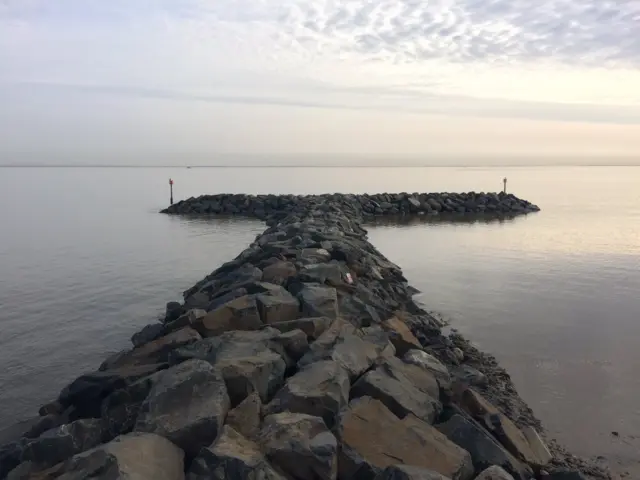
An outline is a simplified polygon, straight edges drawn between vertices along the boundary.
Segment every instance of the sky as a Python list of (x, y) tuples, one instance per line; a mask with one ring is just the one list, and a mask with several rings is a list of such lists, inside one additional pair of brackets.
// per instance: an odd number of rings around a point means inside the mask
[(602, 163), (633, 163), (640, 159), (640, 0), (627, 0), (107, 0), (0, 0), (0, 164), (207, 164), (245, 162), (365, 162), (439, 164), (467, 162), (553, 162), (562, 157), (578, 163), (595, 156)]

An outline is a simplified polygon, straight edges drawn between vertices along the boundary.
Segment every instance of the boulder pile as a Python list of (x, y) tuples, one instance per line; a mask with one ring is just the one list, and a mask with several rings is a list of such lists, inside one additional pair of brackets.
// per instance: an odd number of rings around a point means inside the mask
[(362, 218), (390, 215), (441, 215), (450, 214), (519, 215), (539, 211), (538, 207), (511, 194), (497, 193), (404, 193), (392, 194), (388, 193), (374, 194), (273, 195), (219, 194), (194, 197), (176, 203), (163, 211), (163, 213), (181, 214), (243, 215), (265, 220), (299, 209), (304, 210), (307, 205), (326, 203), (355, 212)]
[[(401, 271), (370, 244), (361, 223), (367, 212), (421, 210), (429, 201), (429, 196), (341, 196), (331, 197), (203, 197), (174, 205), (167, 212), (223, 211), (265, 217), (269, 228), (236, 258), (222, 265), (184, 293), (184, 302), (169, 302), (163, 321), (147, 326), (132, 337), (132, 347), (106, 359), (94, 372), (84, 374), (62, 389), (57, 399), (41, 407), (39, 416), (0, 432), (0, 478), (15, 479), (258, 480), (479, 480), (582, 479), (587, 471), (545, 442), (540, 424), (517, 395), (506, 372), (459, 336), (443, 336), (439, 323), (411, 300), (416, 290), (409, 286)], [(485, 196), (483, 206), (530, 205), (509, 196)]]

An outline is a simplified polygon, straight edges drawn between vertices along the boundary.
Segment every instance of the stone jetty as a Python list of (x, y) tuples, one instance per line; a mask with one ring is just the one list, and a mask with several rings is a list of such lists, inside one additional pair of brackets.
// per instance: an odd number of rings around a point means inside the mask
[(421, 214), (524, 214), (538, 208), (509, 194), (464, 194), (411, 194), (292, 196), (212, 195), (182, 201), (163, 211), (172, 214), (237, 214), (265, 219), (268, 227), (249, 247), (184, 292), (183, 301), (167, 303), (165, 316), (132, 336), (132, 347), (108, 358), (92, 372), (84, 374), (62, 389), (57, 399), (41, 407), (39, 415), (0, 432), (0, 478), (16, 479), (255, 480), (504, 480), (607, 478), (605, 473), (569, 455), (545, 438), (541, 425), (518, 396), (507, 373), (458, 334), (443, 335), (440, 323), (411, 299), (415, 293), (400, 269), (369, 244), (363, 222), (374, 215)]

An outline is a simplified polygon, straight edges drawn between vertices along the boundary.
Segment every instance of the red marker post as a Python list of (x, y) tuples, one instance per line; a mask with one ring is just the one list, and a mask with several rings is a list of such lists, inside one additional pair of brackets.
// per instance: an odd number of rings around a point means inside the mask
[(172, 179), (170, 177), (169, 181), (170, 189), (170, 204), (173, 205), (173, 185), (174, 183)]

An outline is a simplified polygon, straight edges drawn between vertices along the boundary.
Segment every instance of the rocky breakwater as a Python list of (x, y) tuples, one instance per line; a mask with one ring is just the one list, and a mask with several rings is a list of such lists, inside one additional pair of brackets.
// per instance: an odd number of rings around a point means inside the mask
[(459, 336), (443, 337), (439, 323), (411, 300), (414, 293), (398, 266), (389, 261), (368, 242), (360, 203), (342, 202), (308, 198), (284, 214), (268, 217), (268, 229), (246, 249), (185, 292), (183, 303), (169, 302), (162, 322), (150, 324), (132, 337), (133, 347), (108, 358), (95, 371), (83, 375), (64, 388), (56, 400), (41, 407), (39, 416), (0, 432), (0, 477), (11, 479), (78, 479), (203, 480), (207, 479), (320, 480), (478, 480), (582, 479), (585, 472), (600, 475), (553, 445), (546, 446), (540, 425), (517, 395), (507, 373)]
[(183, 214), (244, 215), (264, 220), (275, 217), (281, 217), (290, 211), (308, 203), (321, 202), (329, 202), (356, 212), (363, 218), (387, 215), (454, 215), (458, 214), (489, 215), (519, 215), (539, 211), (538, 207), (511, 194), (497, 193), (442, 193), (354, 194), (294, 195), (262, 195), (228, 194), (206, 195), (191, 198), (178, 202), (165, 210), (166, 213)]

